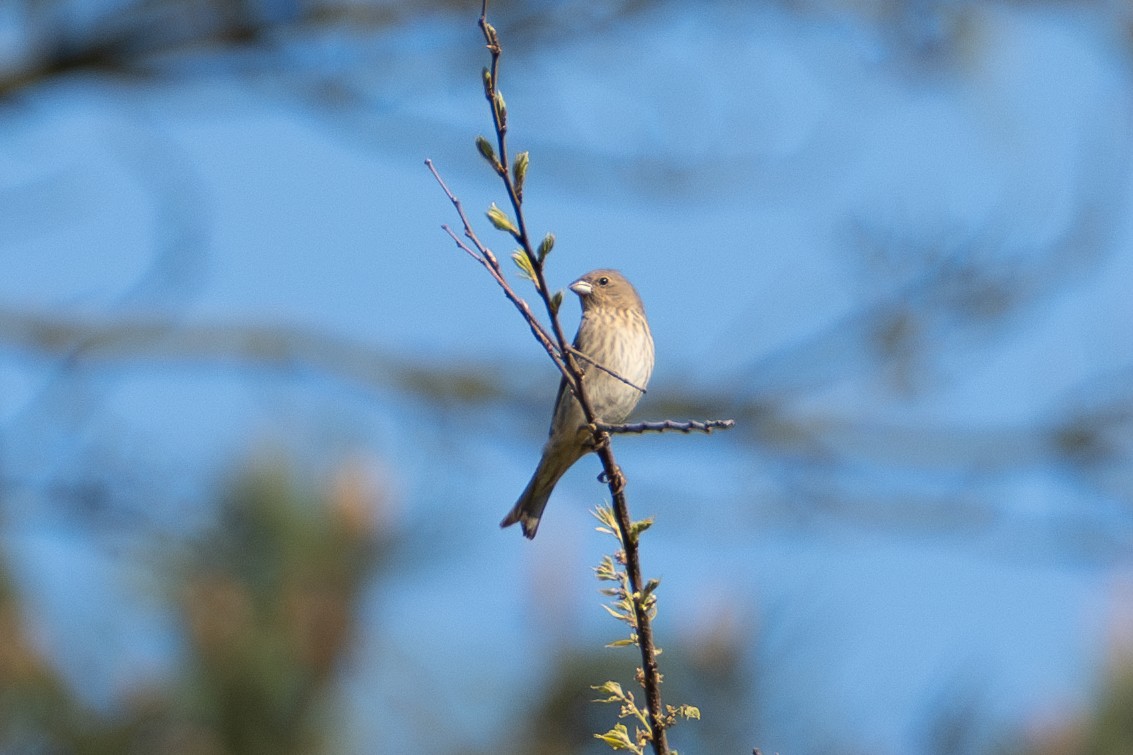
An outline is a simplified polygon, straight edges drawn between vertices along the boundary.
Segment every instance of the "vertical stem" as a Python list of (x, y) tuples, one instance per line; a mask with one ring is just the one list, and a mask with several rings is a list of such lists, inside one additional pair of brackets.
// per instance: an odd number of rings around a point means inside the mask
[(594, 427), (593, 437), (605, 473), (624, 547), (637, 629), (638, 643), (642, 658), (643, 684), (645, 690), (651, 733), (651, 744), (655, 755), (669, 755), (666, 732), (663, 725), (659, 673), (650, 619), (640, 596), (642, 581), (637, 542), (631, 538), (631, 520), (623, 489), (624, 480), (612, 451), (609, 435), (596, 427), (598, 420), (585, 391), (582, 371), (573, 354), (552, 304), (543, 269), (543, 263), (533, 251), (522, 209), (522, 202), (513, 180), (506, 136), (507, 124), (497, 105), (500, 46), (496, 32), (487, 22), (488, 0), (483, 0), (479, 24), (491, 55), (490, 82), (484, 91), (491, 109), (499, 153), (499, 175), (504, 184), (516, 218), (518, 232), (514, 234), (531, 263), (539, 296), (543, 300), (562, 359), (570, 378), (569, 384), (582, 409), (588, 424)]
[[(613, 499), (613, 506), (625, 551), (627, 572), (632, 593), (631, 598), (636, 620), (638, 644), (642, 658), (643, 683), (652, 734), (651, 741), (655, 755), (669, 755), (667, 733), (662, 722), (662, 704), (660, 690), (660, 676), (652, 630), (651, 621), (641, 596), (642, 579), (636, 538), (631, 536), (631, 521), (624, 493), (611, 482), (610, 488)], [(608, 443), (599, 454), (608, 477), (617, 466)]]

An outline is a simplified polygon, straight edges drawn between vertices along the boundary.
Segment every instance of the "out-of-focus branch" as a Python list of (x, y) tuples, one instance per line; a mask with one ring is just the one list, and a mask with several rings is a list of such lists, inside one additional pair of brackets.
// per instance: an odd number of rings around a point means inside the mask
[[(813, 393), (815, 389), (869, 372), (890, 373), (903, 391), (916, 384), (909, 374), (925, 373), (958, 350), (1011, 334), (1013, 328), (1025, 327), (1037, 310), (1104, 260), (1120, 243), (1130, 171), (1133, 166), (1133, 135), (1125, 113), (1090, 139), (1093, 151), (1082, 155), (1074, 207), (1061, 234), (1033, 245), (1004, 241), (1008, 229), (992, 226), (982, 228), (944, 227), (934, 234), (919, 226), (912, 228), (892, 227), (876, 219), (850, 222), (845, 246), (863, 259), (861, 290), (861, 303), (844, 316), (830, 319), (812, 333), (795, 339), (777, 351), (760, 353), (736, 374), (736, 382), (747, 395), (778, 403)], [(930, 374), (922, 374), (921, 379), (931, 383)]]
[(497, 375), (487, 362), (461, 368), (418, 364), (386, 354), (373, 347), (316, 330), (274, 325), (189, 325), (157, 317), (79, 318), (36, 314), (0, 309), (0, 346), (57, 358), (63, 355), (74, 361), (112, 363), (137, 362), (218, 363), (288, 370), (313, 370), (379, 390), (395, 390), (423, 400), (469, 402), (492, 401), (509, 392), (506, 377)]
[[(789, 407), (701, 392), (654, 388), (650, 402), (660, 413), (704, 415), (726, 411), (742, 419), (744, 428), (732, 435), (733, 441), (756, 446), (768, 458), (784, 457), (823, 467), (847, 458), (872, 464), (957, 472), (968, 469), (992, 476), (1055, 462), (1086, 473), (1133, 455), (1123, 439), (1133, 436), (1133, 389), (1121, 390), (1133, 373), (1133, 364), (1125, 373), (1112, 375), (1110, 390), (1091, 381), (1057, 399), (1058, 414), (1004, 426), (910, 426), (872, 421), (836, 413), (794, 412)], [(117, 365), (161, 363), (212, 364), (316, 372), (378, 391), (397, 391), (422, 400), (439, 400), (471, 406), (500, 400), (528, 408), (541, 400), (513, 364), (499, 365), (488, 360), (461, 365), (414, 362), (366, 344), (317, 330), (279, 325), (187, 324), (156, 316), (80, 317), (0, 309), (0, 348), (53, 358), (66, 357), (84, 362)], [(1086, 395), (1095, 397), (1090, 406), (1074, 409)]]
[[(1052, 410), (1020, 423), (982, 426), (886, 423), (832, 412), (803, 412), (781, 405), (662, 386), (651, 391), (651, 404), (659, 413), (709, 416), (726, 411), (742, 421), (742, 429), (729, 432), (729, 440), (758, 452), (789, 498), (781, 513), (790, 521), (819, 517), (891, 532), (994, 533), (1007, 522), (1030, 534), (1012, 539), (1009, 557), (1084, 560), (1109, 559), (1128, 550), (1127, 530), (1133, 529), (1129, 503), (1133, 498), (1133, 364), (1124, 371), (1085, 382), (1052, 401)], [(0, 308), (0, 351), (89, 365), (143, 368), (154, 364), (270, 369), (298, 375), (316, 374), (352, 383), (376, 394), (392, 392), (432, 406), (494, 406), (523, 415), (545, 399), (529, 371), (511, 362), (421, 363), (322, 331), (274, 325), (186, 324), (155, 316), (85, 317), (37, 314)], [(1005, 505), (995, 486), (1031, 469), (1058, 468), (1068, 482), (1079, 485), (1093, 504), (1082, 507), (1083, 497), (1071, 497), (1057, 518), (1027, 520)], [(913, 470), (934, 480), (968, 479), (962, 501), (947, 488), (891, 485), (895, 470)], [(774, 518), (779, 508), (765, 495), (758, 508)], [(1113, 502), (1099, 510), (1098, 492)], [(1073, 543), (1053, 534), (1075, 531)], [(984, 494), (973, 485), (981, 480), (990, 487)], [(859, 472), (847, 477), (847, 464)], [(860, 472), (873, 469), (877, 478)]]
[[(295, 0), (277, 4), (237, 0), (140, 0), (88, 2), (84, 24), (66, 24), (61, 21), (73, 13), (64, 0), (42, 0), (24, 5), (17, 17), (21, 46), (0, 67), (0, 99), (54, 78), (85, 71), (132, 77), (158, 77), (174, 74), (178, 69), (165, 66), (165, 58), (196, 53), (216, 57), (233, 49), (276, 49), (286, 44), (323, 37), (329, 29), (341, 29), (355, 35), (360, 31), (379, 30), (422, 16), (461, 12), (463, 4), (449, 0), (403, 0), (395, 4), (378, 0)], [(563, 22), (571, 21), (576, 32), (587, 28), (588, 13), (579, 13), (590, 5), (583, 0), (549, 7), (519, 5), (511, 9), (515, 22), (537, 27), (569, 28)], [(600, 15), (612, 19), (651, 5), (638, 0), (605, 3)]]
[(302, 1), (290, 3), (290, 13), (267, 13), (261, 4), (235, 0), (138, 0), (92, 8), (90, 21), (80, 26), (65, 26), (58, 21), (67, 16), (63, 1), (33, 3), (22, 21), (25, 41), (23, 54), (0, 70), (0, 98), (47, 80), (75, 72), (92, 71), (121, 76), (162, 76), (161, 57), (195, 51), (211, 55), (232, 48), (273, 47), (288, 35), (315, 34), (318, 30), (337, 25), (382, 27), (398, 19), (386, 3), (369, 7), (364, 4)]

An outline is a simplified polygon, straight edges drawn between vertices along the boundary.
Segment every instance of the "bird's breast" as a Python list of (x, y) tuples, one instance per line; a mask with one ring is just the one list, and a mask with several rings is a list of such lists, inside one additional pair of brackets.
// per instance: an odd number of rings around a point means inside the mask
[(603, 420), (614, 423), (623, 421), (638, 402), (651, 377), (654, 361), (654, 345), (648, 326), (643, 316), (637, 313), (619, 310), (611, 312), (587, 313), (579, 327), (578, 349), (602, 368), (587, 363), (584, 368), (588, 394), (596, 412)]

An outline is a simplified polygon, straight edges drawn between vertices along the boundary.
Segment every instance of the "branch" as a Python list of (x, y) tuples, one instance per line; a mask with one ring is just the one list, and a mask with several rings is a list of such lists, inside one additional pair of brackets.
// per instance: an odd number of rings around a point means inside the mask
[(458, 247), (478, 262), (486, 269), (527, 322), (533, 334), (555, 363), (568, 383), (573, 383), (573, 376), (564, 363), (561, 350), (557, 348), (541, 324), (531, 311), (526, 301), (516, 294), (504, 276), (498, 260), (488, 247), (481, 242), (468, 220), (461, 203), (445, 183), (430, 159), (426, 159), (425, 164), (456, 210), (462, 222), (465, 236), (475, 245), (476, 251), (468, 247), (448, 225), (442, 225), (442, 229), (454, 240)]
[(281, 325), (243, 325), (224, 323), (189, 324), (164, 316), (133, 315), (102, 319), (63, 315), (22, 312), (0, 307), (0, 349), (52, 359), (64, 359), (89, 365), (130, 363), (215, 364), (319, 373), (355, 383), (375, 392), (395, 390), (429, 402), (495, 401), (507, 395), (514, 404), (514, 391), (507, 388), (510, 367), (491, 375), (491, 365), (485, 363), (447, 369), (424, 361), (415, 361), (322, 330)]
[(682, 422), (668, 420), (627, 424), (613, 424), (597, 423), (597, 430), (610, 434), (643, 434), (648, 432), (661, 433), (668, 431), (673, 431), (688, 434), (694, 431), (710, 434), (715, 429), (732, 429), (735, 425), (735, 420), (722, 420), (691, 421)]
[[(442, 224), (442, 229), (452, 238), (459, 248), (483, 266), (502, 288), (506, 296), (517, 307), (528, 323), (537, 339), (556, 363), (569, 383), (574, 383), (561, 358), (562, 352), (531, 311), (525, 300), (518, 296), (504, 277), (497, 258), (487, 246), (482, 243), (468, 221), (461, 202), (449, 188), (440, 175), (431, 159), (426, 159), (425, 164), (456, 210), (462, 222), (465, 236), (475, 247), (474, 251), (446, 224)], [(572, 354), (645, 395), (646, 389), (630, 381), (572, 346), (567, 345), (567, 350)], [(557, 327), (557, 309), (551, 304), (549, 311)]]
[(491, 65), (484, 73), (484, 90), (492, 112), (499, 153), (498, 161), (492, 157), (493, 166), (504, 184), (516, 218), (517, 228), (511, 229), (511, 234), (520, 245), (529, 264), (537, 291), (544, 303), (561, 358), (561, 368), (581, 407), (587, 423), (595, 427), (592, 439), (602, 463), (624, 547), (626, 567), (634, 597), (632, 601), (642, 662), (642, 679), (649, 715), (650, 741), (656, 755), (668, 755), (669, 750), (660, 692), (661, 678), (657, 661), (651, 619), (641, 592), (643, 586), (637, 543), (624, 493), (625, 479), (615, 459), (609, 435), (596, 427), (598, 419), (586, 393), (582, 370), (575, 359), (557, 316), (557, 306), (550, 295), (543, 268), (545, 254), (536, 254), (530, 240), (522, 207), (522, 186), (518, 186), (526, 169), (526, 159), (516, 161), (514, 173), (508, 169), (511, 165), (507, 144), (507, 113), (505, 101), (498, 88), (501, 48), (496, 30), (487, 20), (488, 0), (483, 0), (479, 24), (491, 57)]

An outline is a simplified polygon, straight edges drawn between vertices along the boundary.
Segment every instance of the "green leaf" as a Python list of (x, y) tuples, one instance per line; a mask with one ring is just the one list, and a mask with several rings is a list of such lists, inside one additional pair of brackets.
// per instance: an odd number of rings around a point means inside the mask
[(564, 296), (564, 292), (561, 290), (557, 290), (550, 300), (551, 311), (557, 315), (560, 309)]
[(476, 146), (481, 155), (492, 165), (494, 169), (499, 170), (499, 164), (496, 158), (493, 146), (484, 136), (481, 135), (476, 137)]
[(524, 184), (529, 164), (529, 152), (524, 151), (519, 153), (515, 159), (513, 167), (513, 176), (517, 194), (522, 194)]
[(652, 517), (646, 519), (632, 522), (630, 528), (630, 537), (633, 542), (637, 542), (639, 535), (651, 527), (654, 521)]
[(636, 640), (629, 638), (626, 638), (617, 640), (611, 642), (606, 645), (607, 648), (615, 648), (622, 647), (631, 646), (636, 644)]
[(649, 579), (641, 592), (641, 598), (644, 599), (649, 597), (656, 589), (660, 585), (660, 580), (656, 579)]
[(599, 739), (609, 745), (613, 750), (622, 750), (639, 751), (634, 742), (630, 739), (627, 728), (624, 724), (618, 723), (610, 730), (604, 734), (594, 734), (595, 738)]
[(506, 125), (507, 115), (507, 105), (501, 92), (497, 91), (496, 90), (493, 101), (498, 121), (502, 127)]
[(592, 685), (591, 689), (614, 697), (619, 700), (624, 699), (625, 695), (622, 686), (618, 683), (614, 681), (607, 681), (600, 685)]
[(677, 708), (677, 714), (687, 719), (694, 720), (700, 720), (701, 716), (700, 710), (696, 707), (691, 705), (682, 705)]
[(603, 604), (602, 606), (610, 615), (619, 620), (632, 623), (632, 620), (628, 614), (622, 613), (607, 605)]
[[(612, 530), (616, 529), (617, 525), (614, 513), (611, 507), (607, 505), (602, 505), (595, 508), (592, 514), (605, 528), (609, 528), (611, 534), (613, 534)], [(600, 527), (598, 531), (603, 531)]]
[(511, 256), (514, 262), (519, 269), (521, 276), (533, 282), (537, 281), (528, 255), (522, 250), (516, 250)]
[(604, 581), (618, 581), (616, 569), (612, 559), (609, 555), (604, 555), (599, 565), (594, 568), (598, 579)]
[(544, 259), (554, 246), (555, 241), (555, 237), (553, 233), (547, 233), (540, 245), (538, 249), (538, 256), (540, 260)]
[(491, 223), (498, 229), (509, 233), (514, 236), (518, 236), (518, 230), (506, 213), (502, 210), (494, 203), (492, 203), (486, 214)]
[(492, 97), (493, 86), (492, 75), (490, 71), (486, 66), (482, 70), (482, 78), (486, 97)]

